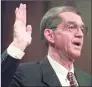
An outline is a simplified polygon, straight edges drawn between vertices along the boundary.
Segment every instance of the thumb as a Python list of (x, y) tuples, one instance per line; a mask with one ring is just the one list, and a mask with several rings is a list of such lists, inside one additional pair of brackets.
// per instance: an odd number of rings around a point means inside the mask
[(30, 36), (32, 33), (32, 26), (31, 25), (27, 25), (26, 31)]

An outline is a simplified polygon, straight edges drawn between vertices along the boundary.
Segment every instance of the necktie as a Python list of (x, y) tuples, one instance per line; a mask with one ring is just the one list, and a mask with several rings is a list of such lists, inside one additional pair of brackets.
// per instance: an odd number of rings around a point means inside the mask
[(71, 72), (69, 72), (67, 76), (67, 77), (70, 82), (70, 86), (73, 87), (77, 87), (78, 86), (75, 80), (75, 77), (73, 73)]

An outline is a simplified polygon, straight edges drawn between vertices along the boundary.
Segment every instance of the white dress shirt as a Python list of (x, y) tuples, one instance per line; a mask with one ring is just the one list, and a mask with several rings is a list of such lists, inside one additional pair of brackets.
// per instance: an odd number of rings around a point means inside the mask
[[(69, 71), (63, 66), (57, 62), (52, 58), (48, 55), (47, 57), (51, 65), (57, 76), (62, 86), (70, 86), (70, 83), (68, 79), (67, 80), (67, 76), (68, 72), (72, 72), (74, 75), (74, 67), (72, 63), (72, 67), (70, 71)], [(76, 82), (77, 82), (77, 81), (76, 80)]]

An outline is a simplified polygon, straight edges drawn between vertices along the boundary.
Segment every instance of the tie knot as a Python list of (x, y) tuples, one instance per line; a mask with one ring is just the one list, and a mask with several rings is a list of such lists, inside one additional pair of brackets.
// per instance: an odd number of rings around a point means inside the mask
[(76, 83), (74, 74), (72, 72), (68, 72), (67, 78), (70, 82), (71, 87), (77, 87), (77, 83)]
[(69, 81), (72, 81), (74, 78), (74, 74), (72, 72), (68, 72), (68, 73), (67, 77)]

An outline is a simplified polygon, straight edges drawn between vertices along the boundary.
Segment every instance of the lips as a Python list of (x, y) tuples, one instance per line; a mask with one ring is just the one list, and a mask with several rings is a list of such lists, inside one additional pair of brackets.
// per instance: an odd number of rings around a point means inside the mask
[(81, 46), (81, 42), (75, 41), (72, 43), (77, 46)]

